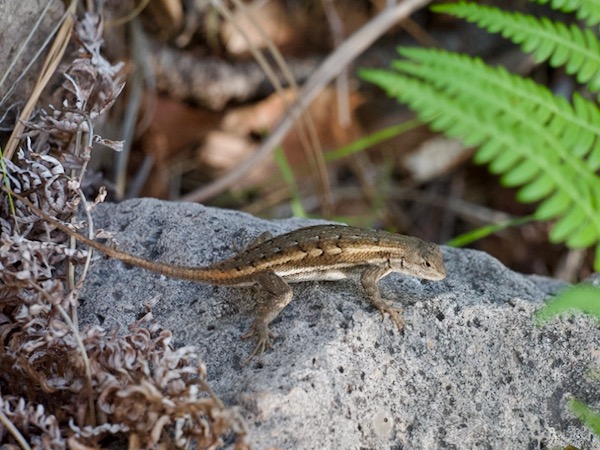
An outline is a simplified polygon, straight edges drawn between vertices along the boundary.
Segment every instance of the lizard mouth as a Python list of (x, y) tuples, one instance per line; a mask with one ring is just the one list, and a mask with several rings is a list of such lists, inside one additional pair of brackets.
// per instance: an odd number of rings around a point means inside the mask
[(440, 281), (445, 279), (447, 274), (443, 273), (444, 274), (436, 273), (430, 273), (432, 274), (428, 274), (422, 278), (421, 277), (422, 282), (426, 284), (435, 281)]

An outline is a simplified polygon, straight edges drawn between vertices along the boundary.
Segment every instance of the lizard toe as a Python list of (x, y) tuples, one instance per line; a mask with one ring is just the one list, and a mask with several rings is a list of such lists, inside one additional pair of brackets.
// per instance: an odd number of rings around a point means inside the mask
[(405, 323), (402, 314), (404, 310), (400, 307), (394, 307), (387, 304), (383, 304), (378, 307), (378, 309), (384, 318), (386, 314), (389, 315), (390, 319), (394, 324), (400, 332), (404, 327)]
[(256, 338), (256, 343), (253, 349), (243, 363), (245, 367), (254, 357), (263, 353), (268, 349), (272, 349), (271, 339), (275, 337), (268, 327), (268, 326), (262, 323), (254, 323), (248, 331), (242, 337), (242, 339), (248, 339), (254, 337)]

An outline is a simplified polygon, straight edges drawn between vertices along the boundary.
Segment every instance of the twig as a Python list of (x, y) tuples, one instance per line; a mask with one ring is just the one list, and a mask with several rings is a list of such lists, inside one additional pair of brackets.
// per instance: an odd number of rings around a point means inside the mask
[[(22, 61), (22, 56), (31, 40), (35, 32), (39, 30), (40, 24), (41, 22), (46, 16), (50, 7), (54, 3), (49, 0), (40, 14), (37, 20), (33, 25), (29, 34), (23, 41), (20, 48), (18, 50), (14, 55), (7, 68), (3, 70), (4, 74), (0, 79), (0, 92), (2, 91), (2, 87), (18, 61)], [(57, 23), (48, 34), (48, 36), (40, 46), (28, 63), (25, 68), (21, 69), (21, 74), (13, 81), (11, 86), (0, 100), (0, 106), (4, 104), (12, 93), (21, 80), (28, 72), (31, 67), (46, 47), (60, 26), (62, 21), (58, 21)]]
[(60, 61), (66, 50), (67, 46), (70, 41), (71, 32), (74, 24), (74, 20), (73, 16), (76, 10), (77, 1), (72, 0), (65, 14), (65, 19), (58, 33), (48, 54), (35, 87), (26, 104), (21, 114), (7, 143), (5, 155), (7, 159), (11, 160), (20, 140), (21, 135), (25, 128), (24, 121), (28, 120), (43, 90), (54, 73)]
[(191, 192), (182, 198), (183, 200), (201, 202), (218, 194), (240, 179), (250, 170), (269, 156), (287, 134), (294, 123), (301, 114), (329, 82), (341, 72), (346, 66), (392, 26), (419, 8), (429, 3), (431, 0), (406, 0), (399, 4), (384, 10), (351, 36), (330, 55), (315, 72), (300, 91), (297, 102), (289, 114), (284, 117), (273, 132), (256, 153), (231, 171), (212, 183), (206, 186)]
[(8, 418), (0, 408), (0, 421), (8, 431), (19, 444), (23, 450), (32, 450), (27, 442), (24, 437), (12, 422)]
[[(331, 215), (333, 204), (331, 198), (329, 179), (323, 155), (323, 151), (314, 122), (308, 112), (303, 112), (298, 123), (294, 124), (299, 141), (308, 161), (313, 167), (319, 184), (322, 200), (321, 204), (324, 215)], [(254, 58), (262, 69), (279, 96), (288, 113), (293, 106), (286, 98), (283, 87), (279, 79), (264, 56), (248, 37), (243, 28), (237, 20), (235, 16), (223, 2), (215, 2), (220, 12), (245, 39)], [(258, 24), (250, 8), (246, 7), (240, 0), (232, 0), (239, 10), (246, 14), (267, 47), (275, 63), (280, 70), (287, 83), (297, 96), (299, 88), (289, 67), (281, 53), (270, 38)]]

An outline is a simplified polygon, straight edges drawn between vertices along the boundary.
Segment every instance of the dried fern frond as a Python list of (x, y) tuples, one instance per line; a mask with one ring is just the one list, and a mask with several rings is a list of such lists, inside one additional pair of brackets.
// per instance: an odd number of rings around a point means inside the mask
[[(11, 421), (33, 448), (64, 449), (68, 440), (70, 448), (96, 448), (107, 437), (129, 440), (131, 448), (154, 448), (160, 445), (177, 448), (212, 448), (223, 445), (222, 437), (233, 433), (239, 449), (245, 448), (244, 437), (246, 430), (243, 420), (234, 410), (226, 408), (206, 390), (206, 373), (195, 348), (190, 346), (177, 349), (171, 347), (172, 334), (151, 321), (150, 315), (132, 326), (128, 333), (120, 334), (105, 331), (98, 327), (90, 329), (82, 338), (93, 365), (94, 383), (94, 396), (104, 419), (96, 425), (87, 424), (85, 418), (86, 395), (82, 390), (85, 385), (80, 373), (72, 367), (76, 350), (68, 339), (53, 340), (51, 346), (37, 345), (36, 358), (51, 357), (57, 370), (53, 378), (50, 370), (40, 370), (37, 381), (52, 387), (48, 392), (53, 397), (39, 395), (45, 386), (38, 386), (38, 395), (32, 397), (4, 384), (5, 378), (12, 374), (4, 372), (6, 360), (2, 358), (2, 385), (7, 391), (0, 394), (0, 411)], [(4, 435), (0, 424), (0, 443), (12, 442), (10, 435)], [(20, 350), (26, 354), (31, 341), (23, 341)], [(31, 380), (31, 373), (21, 374), (20, 381)], [(10, 361), (19, 366), (22, 360)]]
[[(105, 448), (113, 439), (128, 442), (128, 448), (215, 448), (223, 445), (223, 436), (232, 437), (238, 449), (244, 449), (245, 424), (234, 411), (225, 407), (207, 386), (205, 370), (194, 347), (171, 348), (172, 334), (153, 322), (150, 315), (132, 326), (128, 332), (107, 331), (96, 327), (81, 333), (74, 322), (79, 282), (72, 279), (67, 263), (80, 263), (87, 252), (68, 246), (65, 235), (15, 202), (13, 209), (5, 190), (0, 190), (0, 387), (0, 447), (9, 446), (38, 449), (82, 449)], [(94, 135), (93, 126), (114, 102), (123, 85), (120, 75), (121, 64), (111, 64), (101, 55), (102, 29), (98, 16), (86, 15), (75, 24), (76, 53), (65, 65), (64, 82), (55, 92), (54, 106), (39, 112), (24, 125), (27, 129), (15, 157), (3, 161), (0, 180), (57, 220), (71, 220), (80, 202), (80, 186), (92, 145), (98, 141), (118, 149), (119, 144)]]

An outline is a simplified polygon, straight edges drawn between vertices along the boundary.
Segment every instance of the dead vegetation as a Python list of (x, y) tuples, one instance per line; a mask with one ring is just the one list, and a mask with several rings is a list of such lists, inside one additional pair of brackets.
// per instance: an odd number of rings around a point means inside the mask
[[(34, 215), (3, 190), (0, 194), (0, 337), (0, 442), (3, 448), (44, 449), (94, 449), (122, 442), (130, 449), (163, 448), (215, 448), (227, 442), (238, 448), (244, 448), (245, 423), (233, 410), (225, 407), (207, 385), (205, 368), (194, 347), (173, 348), (172, 333), (155, 322), (150, 311), (127, 330), (79, 329), (77, 321), (78, 292), (85, 280), (85, 271), (74, 271), (74, 265), (85, 267), (89, 254), (66, 243), (65, 236)], [(52, 93), (51, 107), (40, 109), (23, 124), (24, 135), (13, 135), (14, 156), (4, 158), (2, 182), (54, 217), (67, 221), (74, 219), (79, 205), (85, 202), (80, 186), (89, 161), (99, 143), (119, 150), (121, 143), (106, 140), (94, 133), (94, 126), (110, 108), (123, 88), (122, 64), (111, 64), (102, 54), (103, 23), (97, 15), (87, 14), (74, 22), (72, 48), (60, 71), (60, 81)]]

